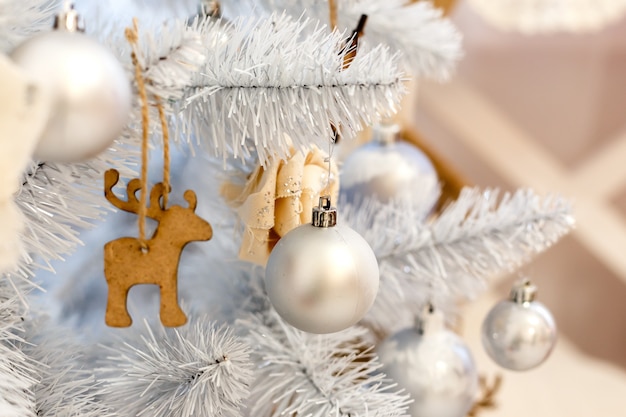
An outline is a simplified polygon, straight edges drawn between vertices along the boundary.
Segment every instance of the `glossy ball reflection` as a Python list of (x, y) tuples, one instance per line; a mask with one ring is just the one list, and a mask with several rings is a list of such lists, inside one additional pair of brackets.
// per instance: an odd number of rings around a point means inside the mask
[(266, 267), (265, 286), (269, 298), (277, 311), (285, 321), (297, 328), (312, 333), (330, 333), (342, 330), (358, 322), (373, 304), (379, 286), (379, 270), (375, 255), (365, 240), (357, 233), (347, 226), (339, 224), (332, 227), (316, 227), (310, 224), (305, 224), (294, 229), (281, 238), (272, 251)]
[(549, 310), (539, 302), (535, 301), (520, 303), (509, 300), (505, 300), (495, 305), (485, 318), (482, 327), (482, 343), (489, 356), (499, 365), (507, 369), (521, 371), (531, 369), (539, 365), (547, 359), (554, 347), (557, 339), (557, 330), (555, 322)]
[(418, 330), (411, 328), (399, 332), (387, 339), (378, 347), (377, 352), (383, 365), (383, 371), (409, 393), (414, 401), (409, 407), (410, 415), (414, 417), (464, 417), (472, 406), (477, 390), (477, 372), (471, 353), (461, 339), (453, 333), (444, 329), (438, 331), (421, 334)]
[(60, 30), (41, 34), (27, 40), (12, 51), (10, 57), (50, 96), (52, 104), (50, 115), (46, 128), (36, 147), (34, 158), (42, 161), (63, 162), (75, 162), (93, 157), (108, 147), (120, 134), (127, 122), (130, 113), (132, 96), (129, 79), (121, 65), (111, 52), (94, 40), (85, 35)]
[(433, 165), (426, 155), (413, 145), (403, 141), (396, 141), (388, 143), (373, 141), (354, 150), (346, 159), (341, 169), (340, 181), (341, 185), (341, 192), (348, 202), (353, 202), (366, 197), (372, 197), (382, 202), (387, 202), (402, 195), (422, 188), (428, 184), (436, 184), (439, 178)]

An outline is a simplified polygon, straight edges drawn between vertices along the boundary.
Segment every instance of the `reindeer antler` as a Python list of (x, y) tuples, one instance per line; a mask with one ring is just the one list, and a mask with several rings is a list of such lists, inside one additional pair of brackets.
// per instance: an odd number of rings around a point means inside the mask
[(119, 172), (114, 169), (110, 169), (105, 172), (104, 179), (104, 193), (107, 200), (116, 207), (122, 210), (130, 212), (135, 212), (133, 208), (138, 207), (138, 202), (133, 191), (131, 193), (131, 183), (135, 188), (136, 184), (132, 181), (128, 184), (127, 189), (128, 197), (129, 201), (123, 201), (116, 196), (112, 189), (119, 181)]
[(163, 183), (156, 183), (152, 188), (150, 195), (150, 205), (146, 213), (147, 217), (157, 220), (160, 218), (163, 213), (164, 209), (161, 199), (164, 195), (165, 187)]
[(195, 211), (197, 204), (197, 197), (194, 191), (190, 190), (186, 190), (184, 194), (184, 199), (188, 202), (190, 210), (195, 212)]
[[(140, 179), (132, 179), (127, 185), (127, 201), (122, 200), (116, 196), (112, 189), (116, 185), (119, 180), (119, 172), (113, 168), (105, 172), (104, 180), (105, 186), (105, 198), (116, 207), (120, 209), (128, 212), (137, 214), (139, 211), (140, 203), (136, 196), (137, 191), (141, 189), (141, 183)], [(160, 201), (164, 191), (164, 185), (160, 183), (152, 187), (150, 198), (150, 207), (147, 209), (146, 216), (155, 220), (159, 220), (163, 213)]]

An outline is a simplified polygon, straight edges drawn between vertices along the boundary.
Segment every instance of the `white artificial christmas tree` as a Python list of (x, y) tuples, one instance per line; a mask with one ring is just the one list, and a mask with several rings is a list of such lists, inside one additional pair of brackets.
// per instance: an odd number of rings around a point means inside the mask
[[(461, 55), (460, 34), (429, 2), (358, 0), (338, 1), (338, 30), (329, 30), (327, 0), (223, 0), (224, 20), (200, 15), (196, 0), (150, 2), (77, 1), (76, 10), (86, 17), (87, 34), (113, 50), (127, 72), (135, 94), (128, 124), (112, 146), (94, 159), (75, 163), (32, 161), (29, 166), (2, 165), (3, 175), (21, 179), (7, 193), (0, 189), (0, 209), (15, 203), (22, 210), (23, 228), (0, 222), (0, 234), (23, 242), (22, 252), (0, 250), (3, 277), (0, 283), (0, 416), (112, 416), (191, 417), (220, 416), (405, 416), (411, 398), (383, 374), (373, 349), (381, 336), (407, 325), (429, 304), (453, 317), (459, 301), (469, 300), (487, 287), (490, 276), (516, 268), (553, 244), (573, 227), (570, 204), (557, 196), (541, 197), (527, 189), (500, 196), (496, 190), (466, 189), (438, 215), (428, 216), (440, 192), (438, 183), (384, 204), (367, 198), (360, 204), (338, 203), (339, 219), (362, 235), (374, 251), (381, 271), (380, 290), (371, 310), (359, 324), (336, 334), (312, 335), (291, 327), (274, 310), (263, 290), (263, 267), (237, 260), (242, 234), (249, 231), (221, 196), (223, 183), (244, 180), (257, 168), (262, 170), (300, 150), (327, 149), (337, 126), (346, 142), (360, 130), (396, 113), (404, 91), (404, 82), (411, 77), (448, 78)], [(115, 167), (126, 180), (138, 175), (142, 111), (131, 54), (123, 29), (132, 26), (132, 15), (138, 17), (139, 29), (135, 54), (149, 97), (158, 97), (163, 104), (171, 138), (179, 145), (172, 155), (172, 204), (182, 201), (182, 189), (193, 188), (198, 196), (197, 212), (213, 226), (213, 239), (191, 246), (182, 256), (179, 272), (179, 299), (190, 320), (183, 328), (165, 329), (157, 320), (158, 292), (150, 285), (132, 291), (127, 304), (135, 324), (129, 329), (111, 329), (104, 326), (106, 293), (101, 245), (110, 240), (134, 233), (136, 218), (120, 212), (102, 216), (111, 209), (102, 194), (104, 171)], [(0, 45), (4, 54), (34, 34), (48, 31), (61, 5), (51, 0), (0, 0)], [(162, 134), (156, 107), (148, 112), (153, 153), (150, 172), (159, 172)], [(368, 16), (365, 34), (349, 66), (344, 65), (352, 30), (363, 13)]]

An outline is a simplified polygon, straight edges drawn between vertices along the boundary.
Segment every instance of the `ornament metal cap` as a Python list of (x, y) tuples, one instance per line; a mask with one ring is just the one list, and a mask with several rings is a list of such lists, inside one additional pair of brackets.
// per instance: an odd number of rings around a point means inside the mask
[(74, 8), (73, 4), (69, 2), (65, 2), (63, 9), (59, 14), (55, 16), (54, 29), (69, 32), (79, 32), (81, 33), (85, 31), (85, 27), (84, 22), (82, 18)]
[(319, 199), (319, 205), (313, 208), (312, 213), (312, 225), (316, 227), (321, 227), (325, 228), (329, 227), (333, 227), (336, 225), (337, 215), (337, 211), (335, 207), (331, 207), (331, 201), (330, 196), (321, 196)]
[(373, 140), (378, 143), (384, 145), (389, 145), (394, 143), (401, 129), (397, 123), (391, 122), (382, 122), (374, 128), (372, 136)]
[(216, 0), (201, 0), (199, 7), (199, 12), (200, 16), (206, 17), (221, 18), (222, 16), (222, 11), (220, 2)]
[(420, 335), (435, 333), (442, 331), (445, 327), (445, 321), (442, 312), (438, 310), (430, 303), (429, 303), (423, 307), (420, 315), (416, 316), (415, 321), (415, 328)]
[(514, 285), (511, 291), (510, 296), (510, 300), (516, 303), (521, 304), (529, 303), (535, 300), (537, 292), (537, 287), (533, 284), (528, 279), (524, 279), (524, 280)]

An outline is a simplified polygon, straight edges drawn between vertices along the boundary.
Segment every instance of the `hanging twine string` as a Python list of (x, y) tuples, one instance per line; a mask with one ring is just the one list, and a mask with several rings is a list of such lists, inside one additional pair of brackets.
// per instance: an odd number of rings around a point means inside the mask
[(167, 120), (163, 106), (159, 97), (156, 97), (156, 103), (161, 124), (163, 140), (163, 183), (164, 187), (163, 198), (163, 209), (167, 209), (168, 197), (170, 190), (170, 155), (169, 136), (169, 132)]
[[(146, 238), (147, 199), (148, 189), (148, 151), (149, 129), (149, 108), (148, 95), (146, 89), (146, 81), (143, 76), (141, 66), (137, 57), (138, 53), (138, 22), (136, 18), (133, 21), (133, 27), (125, 29), (125, 36), (132, 49), (131, 58), (135, 71), (135, 78), (141, 103), (142, 136), (141, 147), (140, 201), (138, 213), (138, 218), (139, 240), (143, 251), (148, 249)], [(164, 156), (163, 181), (164, 189), (162, 203), (162, 209), (166, 209), (170, 190), (170, 159), (169, 132), (167, 118), (160, 98), (155, 96), (156, 106), (158, 110), (162, 131)]]
[(131, 57), (132, 63), (135, 69), (135, 78), (141, 103), (142, 137), (141, 148), (140, 203), (138, 214), (139, 240), (143, 250), (147, 250), (146, 236), (145, 229), (147, 210), (147, 180), (148, 158), (149, 120), (149, 110), (148, 99), (141, 67), (137, 58), (138, 30), (138, 22), (136, 18), (133, 21), (133, 28), (125, 28), (125, 36), (132, 49)]
[(335, 31), (337, 27), (337, 5), (335, 1), (336, 0), (328, 0), (329, 10), (329, 19), (330, 27), (331, 31)]

